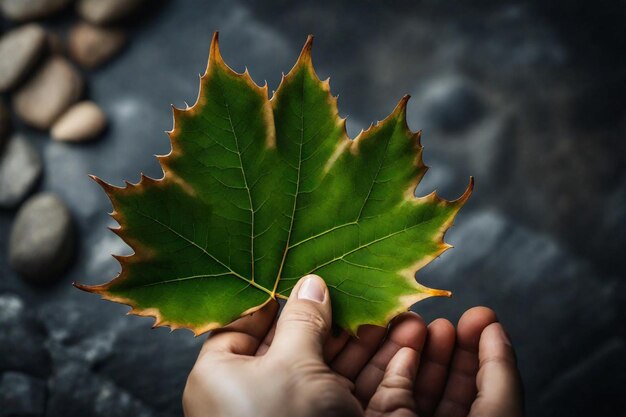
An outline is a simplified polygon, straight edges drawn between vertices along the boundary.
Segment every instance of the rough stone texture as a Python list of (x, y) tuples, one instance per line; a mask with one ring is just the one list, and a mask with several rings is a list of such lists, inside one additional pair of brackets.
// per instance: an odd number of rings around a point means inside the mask
[(55, 195), (50, 193), (41, 193), (32, 197), (20, 208), (11, 232), (9, 246), (9, 261), (12, 267), (24, 278), (32, 282), (41, 283), (49, 283), (67, 268), (74, 254), (75, 236), (73, 223), (70, 212), (63, 201)]
[(33, 378), (27, 375), (15, 372), (6, 372), (0, 376), (0, 406), (0, 417), (12, 417), (16, 416), (23, 417), (35, 417), (43, 415), (45, 409), (46, 391), (46, 386), (45, 381)]
[[(563, 415), (570, 416), (607, 416), (619, 414), (616, 410), (626, 410), (626, 398), (623, 394), (623, 388), (626, 384), (626, 364), (623, 357), (626, 347), (623, 339), (615, 338), (598, 347), (579, 363), (563, 374), (556, 376), (549, 389), (542, 393), (540, 403), (546, 414), (557, 416)], [(600, 398), (589, 391), (602, 392), (604, 396)], [(605, 378), (610, 374), (614, 374), (616, 378)], [(570, 398), (573, 400), (563, 402), (562, 398)], [(595, 389), (589, 390), (589, 384), (593, 384)]]
[(56, 416), (76, 416), (121, 417), (133, 416), (142, 417), (150, 417), (156, 415), (152, 410), (128, 393), (120, 389), (111, 382), (89, 371), (84, 365), (74, 362), (68, 362), (57, 370), (49, 382), (50, 392), (45, 415)]
[(11, 371), (17, 371), (44, 378), (50, 373), (51, 363), (50, 355), (45, 348), (46, 332), (42, 324), (37, 320), (32, 311), (27, 308), (23, 299), (14, 294), (5, 293), (0, 295), (0, 372)]
[[(193, 339), (187, 331), (177, 335), (170, 335), (172, 340), (164, 340), (163, 336), (168, 335), (169, 331), (144, 333), (141, 329), (148, 324), (144, 321), (132, 323), (117, 332), (111, 351), (111, 356), (99, 366), (99, 371), (114, 381), (120, 386), (135, 394), (141, 399), (166, 415), (175, 415), (181, 412), (180, 407), (180, 402), (187, 376), (184, 372), (172, 373), (168, 369), (191, 369), (196, 358), (202, 339)], [(129, 370), (137, 368), (141, 368), (145, 378), (133, 378)], [(100, 339), (107, 336), (99, 335)], [(159, 381), (158, 385), (152, 382)]]
[(3, 0), (0, 4), (0, 9), (6, 18), (17, 21), (24, 21), (42, 18), (53, 14), (59, 11), (71, 3), (74, 0)]
[(421, 104), (423, 115), (422, 129), (434, 129), (447, 133), (453, 133), (464, 131), (480, 120), (486, 113), (486, 106), (477, 88), (471, 86), (468, 81), (452, 77), (445, 77), (430, 84), (418, 99)]
[(98, 314), (102, 306), (95, 304), (82, 304), (72, 300), (62, 302), (54, 301), (47, 303), (39, 309), (38, 316), (47, 330), (49, 337), (47, 345), (55, 362), (64, 363), (68, 360), (79, 362), (91, 367), (98, 366), (109, 358), (113, 351), (113, 346), (116, 342), (118, 333), (131, 324), (126, 321), (118, 320), (103, 321)]
[(122, 20), (130, 16), (137, 11), (140, 6), (146, 1), (144, 0), (79, 0), (77, 7), (79, 13), (82, 17), (91, 22), (97, 24), (108, 24)]
[(0, 101), (0, 154), (3, 152), (5, 143), (8, 136), (11, 131), (12, 125), (11, 121), (11, 117), (8, 109), (4, 102), (5, 101)]
[[(38, 314), (49, 333), (48, 347), (57, 366), (65, 367), (68, 363), (81, 364), (82, 368), (97, 369), (98, 380), (91, 375), (87, 378), (115, 384), (117, 391), (131, 393), (140, 401), (165, 416), (182, 415), (180, 400), (186, 377), (186, 372), (172, 372), (173, 369), (189, 370), (193, 364), (203, 340), (199, 338), (189, 337), (191, 333), (179, 332), (171, 334), (165, 329), (154, 331), (145, 331), (150, 320), (129, 320), (122, 313), (126, 308), (110, 304), (104, 306), (100, 303), (82, 303), (71, 301), (54, 301), (42, 306)], [(107, 309), (102, 307), (109, 307), (117, 311), (109, 320), (102, 320), (103, 313), (108, 315)], [(140, 367), (145, 377), (137, 378), (132, 374)]]
[(0, 151), (0, 208), (14, 208), (31, 192), (37, 183), (41, 175), (42, 169), (42, 162), (37, 150), (22, 136), (18, 135), (14, 135)]
[(85, 101), (76, 104), (68, 109), (57, 121), (53, 126), (51, 132), (51, 136), (55, 139), (60, 141), (77, 142), (95, 138), (102, 133), (106, 126), (106, 117), (102, 111), (95, 103), (89, 101)]
[(46, 41), (46, 35), (44, 29), (40, 26), (36, 24), (30, 24), (19, 27), (5, 34), (0, 39), (0, 92), (4, 92), (15, 87), (19, 82), (25, 78), (38, 60), (45, 47)]
[(56, 56), (49, 59), (16, 93), (13, 98), (13, 102), (16, 113), (23, 121), (37, 128), (48, 129), (55, 121), (67, 108), (78, 100), (82, 94), (83, 88), (83, 81), (81, 76), (69, 62), (61, 57)]
[(103, 28), (85, 23), (78, 23), (71, 30), (69, 36), (69, 51), (72, 58), (79, 64), (87, 68), (95, 68), (105, 63), (122, 49), (126, 42), (127, 38), (126, 33), (120, 29), (115, 29)]
[[(170, 102), (179, 107), (196, 99), (198, 87), (197, 73), (204, 71), (212, 32), (219, 27), (224, 58), (238, 72), (248, 66), (254, 79), (276, 89), (282, 72), (290, 69), (308, 33), (315, 34), (314, 61), (321, 78), (332, 75), (331, 85), (352, 136), (371, 122), (385, 117), (404, 93), (413, 95), (408, 107), (408, 123), (413, 130), (423, 128), (424, 159), (430, 168), (418, 190), (420, 196), (437, 189), (446, 199), (460, 195), (470, 174), (476, 176), (475, 192), (446, 239), (456, 246), (417, 275), (422, 284), (453, 290), (453, 299), (428, 299), (414, 307), (428, 320), (444, 316), (455, 322), (464, 309), (479, 304), (493, 306), (511, 334), (525, 381), (529, 417), (623, 415), (625, 397), (613, 389), (624, 387), (623, 364), (626, 258), (619, 252), (626, 244), (626, 190), (623, 87), (626, 73), (623, 1), (608, 0), (601, 8), (591, 2), (494, 1), (472, 2), (376, 2), (320, 0), (314, 3), (216, 1), (210, 2), (160, 2), (164, 7), (139, 24), (130, 49), (110, 64), (89, 75), (90, 96), (110, 117), (111, 127), (102, 140), (83, 146), (66, 146), (50, 140), (47, 133), (31, 133), (46, 160), (47, 174), (42, 187), (62, 195), (75, 214), (84, 244), (76, 265), (58, 285), (43, 293), (28, 288), (9, 267), (6, 256), (0, 255), (0, 290), (18, 292), (49, 330), (45, 344), (61, 376), (50, 387), (50, 403), (68, 407), (64, 417), (100, 415), (94, 406), (101, 390), (111, 389), (110, 403), (125, 411), (134, 400), (159, 416), (181, 416), (179, 394), (202, 340), (182, 331), (150, 330), (152, 320), (123, 315), (129, 309), (74, 290), (70, 282), (103, 283), (120, 270), (110, 253), (129, 254), (129, 249), (108, 229), (110, 205), (105, 195), (83, 174), (94, 173), (119, 186), (124, 178), (136, 182), (140, 171), (157, 178), (163, 174), (151, 155), (169, 152), (169, 141), (162, 132), (171, 128)], [(427, 120), (433, 107), (432, 89), (439, 85), (452, 92), (454, 85), (474, 91), (483, 108), (452, 131)], [(0, 236), (7, 236), (15, 214), (0, 211)], [(468, 110), (447, 98), (441, 108), (445, 120), (451, 112)], [(69, 374), (92, 388), (71, 393), (75, 383)], [(0, 254), (7, 254), (8, 238), (0, 239)], [(76, 20), (67, 18), (66, 29)], [(28, 332), (16, 337), (26, 341)]]

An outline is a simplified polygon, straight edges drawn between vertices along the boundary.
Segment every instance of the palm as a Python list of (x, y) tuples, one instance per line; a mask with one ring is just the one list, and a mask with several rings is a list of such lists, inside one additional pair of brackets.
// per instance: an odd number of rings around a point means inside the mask
[[(362, 414), (354, 398), (361, 404), (366, 416), (377, 416), (382, 415), (427, 417), (432, 416), (467, 416), (477, 399), (477, 375), (479, 367), (478, 349), (480, 336), (485, 328), (496, 321), (495, 313), (485, 308), (476, 308), (467, 312), (460, 320), (456, 330), (448, 320), (438, 319), (427, 326), (418, 315), (411, 313), (403, 314), (394, 321), (389, 329), (373, 326), (362, 326), (356, 338), (351, 338), (345, 333), (329, 337), (324, 346), (324, 358), (328, 366), (322, 364), (323, 369), (316, 371), (315, 375), (328, 374), (334, 377), (321, 379), (322, 388), (315, 380), (317, 392), (334, 392), (336, 403), (347, 404), (353, 415)], [(205, 345), (215, 354), (216, 347), (223, 345), (224, 359), (245, 359), (239, 363), (247, 369), (236, 374), (243, 375), (250, 381), (254, 380), (251, 374), (260, 368), (254, 357), (264, 356), (272, 344), (275, 328), (276, 304), (271, 304), (255, 314), (244, 318), (211, 335)], [(224, 378), (232, 378), (232, 369), (227, 368), (230, 375), (224, 374)], [(225, 379), (215, 378), (220, 386)], [(392, 414), (387, 413), (390, 407), (395, 410)]]

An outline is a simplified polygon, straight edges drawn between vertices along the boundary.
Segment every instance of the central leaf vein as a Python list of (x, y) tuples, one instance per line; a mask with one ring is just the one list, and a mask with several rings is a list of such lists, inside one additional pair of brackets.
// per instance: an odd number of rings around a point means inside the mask
[(303, 80), (302, 85), (302, 101), (300, 107), (300, 125), (299, 129), (300, 133), (300, 137), (298, 155), (298, 161), (296, 181), (295, 185), (296, 187), (294, 195), (294, 199), (288, 232), (287, 240), (276, 279), (272, 290), (272, 294), (275, 294), (279, 283), (289, 248), (297, 206), (301, 178), (302, 156), (302, 152), (304, 140), (304, 95), (305, 89)]

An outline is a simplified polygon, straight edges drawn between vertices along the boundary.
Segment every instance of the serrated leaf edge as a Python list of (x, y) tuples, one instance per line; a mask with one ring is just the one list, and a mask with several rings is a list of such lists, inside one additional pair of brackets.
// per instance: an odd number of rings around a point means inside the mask
[[(139, 182), (133, 184), (125, 180), (125, 187), (114, 186), (93, 175), (89, 176), (100, 185), (109, 198), (113, 206), (113, 211), (109, 214), (121, 227), (109, 228), (133, 249), (134, 253), (130, 255), (112, 255), (121, 266), (121, 272), (112, 280), (104, 284), (91, 286), (77, 283), (72, 284), (81, 290), (99, 294), (103, 299), (127, 305), (132, 308), (126, 314), (155, 318), (153, 328), (165, 326), (173, 330), (184, 328), (189, 329), (197, 336), (225, 325), (225, 323), (213, 322), (200, 326), (173, 322), (164, 319), (158, 308), (138, 308), (132, 299), (113, 295), (107, 291), (113, 282), (118, 282), (127, 278), (124, 265), (149, 259), (150, 251), (124, 233), (122, 214), (116, 210), (114, 194), (131, 192), (151, 184), (155, 186), (165, 186), (170, 181), (180, 186), (184, 191), (193, 196), (196, 192), (187, 182), (168, 169), (168, 159), (176, 156), (179, 151), (177, 145), (180, 129), (176, 122), (181, 115), (186, 113), (192, 116), (203, 106), (203, 81), (208, 77), (212, 62), (225, 69), (233, 75), (241, 78), (266, 101), (265, 115), (268, 128), (266, 144), (268, 148), (276, 147), (275, 126), (273, 118), (273, 109), (277, 102), (277, 93), (286, 80), (304, 66), (320, 83), (324, 90), (328, 92), (331, 105), (338, 121), (344, 140), (338, 143), (335, 153), (330, 157), (324, 171), (328, 172), (341, 153), (348, 151), (358, 155), (360, 144), (374, 135), (377, 130), (394, 118), (399, 118), (410, 139), (414, 142), (416, 151), (415, 164), (421, 170), (405, 193), (405, 200), (413, 204), (428, 203), (457, 206), (449, 218), (440, 228), (435, 240), (439, 247), (437, 252), (400, 271), (400, 275), (407, 279), (418, 291), (414, 294), (399, 297), (398, 308), (391, 311), (384, 319), (361, 324), (355, 328), (347, 329), (352, 335), (356, 335), (358, 328), (363, 324), (386, 326), (393, 318), (419, 301), (434, 296), (452, 296), (450, 291), (434, 289), (423, 286), (416, 281), (414, 274), (453, 246), (444, 242), (445, 234), (453, 224), (456, 215), (471, 195), (475, 180), (470, 176), (469, 185), (461, 196), (455, 200), (450, 201), (440, 198), (435, 191), (423, 197), (416, 197), (414, 193), (421, 180), (428, 169), (422, 159), (421, 131), (414, 132), (410, 130), (406, 120), (406, 108), (410, 95), (405, 95), (387, 117), (363, 130), (352, 140), (348, 136), (346, 128), (346, 119), (339, 116), (337, 97), (331, 94), (329, 78), (323, 81), (318, 77), (312, 64), (311, 51), (314, 36), (309, 35), (296, 63), (288, 73), (283, 75), (278, 87), (269, 99), (267, 81), (262, 87), (255, 83), (246, 68), (243, 73), (236, 72), (224, 62), (219, 49), (219, 34), (215, 31), (211, 44), (207, 69), (201, 77), (198, 95), (194, 104), (182, 110), (172, 105), (173, 121), (173, 129), (167, 132), (171, 143), (171, 151), (166, 155), (155, 155), (163, 170), (163, 177), (159, 179), (150, 178), (141, 173)], [(252, 314), (278, 298), (287, 298), (276, 292), (276, 284), (272, 291), (262, 287), (269, 295), (266, 301), (241, 313), (240, 318)]]

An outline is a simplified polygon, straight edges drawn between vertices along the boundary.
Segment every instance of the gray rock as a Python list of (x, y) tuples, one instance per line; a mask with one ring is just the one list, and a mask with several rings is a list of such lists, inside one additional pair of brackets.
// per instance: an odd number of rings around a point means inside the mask
[(0, 378), (0, 417), (11, 417), (15, 416), (24, 417), (29, 417), (42, 416), (45, 410), (46, 392), (46, 382), (24, 374), (15, 372), (5, 372)]
[[(623, 394), (623, 389), (626, 384), (626, 362), (623, 357), (626, 347), (623, 340), (615, 338), (589, 352), (590, 354), (566, 372), (557, 375), (544, 391), (539, 401), (541, 409), (548, 415), (575, 417), (619, 415), (626, 407), (626, 398)], [(602, 393), (602, 398), (612, 399), (612, 401), (598, 401), (598, 393)], [(609, 379), (605, 375), (615, 375), (615, 380)], [(589, 388), (592, 381), (593, 388)]]
[(79, 13), (82, 17), (91, 22), (97, 24), (108, 24), (122, 20), (133, 14), (146, 0), (79, 0), (77, 7)]
[(478, 121), (486, 112), (486, 106), (476, 89), (471, 87), (468, 83), (463, 80), (452, 77), (448, 77), (434, 81), (425, 92), (422, 101), (424, 116), (423, 115), (425, 125), (434, 127), (448, 133), (458, 132), (470, 126)]
[(70, 346), (75, 345), (97, 333), (107, 327), (110, 323), (109, 319), (103, 323), (98, 324), (97, 314), (102, 305), (99, 303), (91, 303), (83, 304), (71, 299), (69, 300), (51, 300), (51, 302), (42, 306), (38, 312), (38, 316), (46, 328), (48, 333), (49, 339), (65, 346)]
[(13, 88), (23, 79), (33, 67), (40, 57), (45, 48), (46, 36), (44, 29), (40, 26), (36, 24), (31, 24), (22, 26), (7, 33), (0, 39), (0, 92), (4, 92)]
[[(111, 356), (101, 363), (98, 367), (100, 373), (107, 376), (119, 386), (135, 394), (138, 398), (164, 414), (173, 416), (182, 415), (181, 399), (187, 376), (195, 361), (202, 343), (202, 338), (194, 338), (188, 331), (171, 333), (165, 329), (152, 330), (147, 325), (147, 320), (142, 320), (135, 318), (126, 318), (134, 322), (129, 326), (124, 327), (121, 332), (117, 332)], [(133, 377), (137, 369), (141, 369), (142, 378)], [(156, 385), (151, 381), (160, 381)], [(157, 362), (153, 358), (160, 358)]]
[(79, 23), (74, 26), (70, 32), (68, 41), (70, 54), (73, 59), (82, 66), (88, 68), (95, 68), (105, 63), (121, 50), (125, 44), (127, 39), (126, 32), (120, 29), (103, 28), (85, 23)]
[(18, 371), (45, 378), (49, 375), (51, 368), (51, 358), (44, 346), (46, 338), (45, 328), (26, 307), (23, 300), (15, 294), (0, 294), (0, 371)]
[(0, 155), (0, 207), (5, 208), (14, 208), (31, 192), (37, 183), (42, 173), (42, 164), (41, 159), (36, 149), (23, 137), (19, 135), (14, 135), (4, 147), (3, 151)]
[(128, 416), (147, 417), (155, 416), (156, 413), (129, 393), (121, 389), (109, 380), (100, 377), (94, 374), (82, 363), (70, 361), (60, 367), (49, 382), (50, 392), (46, 409), (46, 415), (52, 416), (81, 417), (89, 416), (98, 417), (124, 417)]
[[(87, 364), (93, 367), (97, 366), (113, 354), (113, 347), (116, 342), (118, 334), (123, 333), (123, 329), (131, 325), (132, 321), (123, 316), (122, 312), (127, 309), (110, 303), (80, 303), (73, 299), (64, 299), (62, 300), (53, 300), (39, 309), (38, 316), (47, 330), (48, 336), (48, 348), (55, 363), (67, 358)], [(74, 296), (81, 296), (77, 292)]]
[(73, 0), (3, 0), (0, 4), (0, 8), (5, 17), (17, 21), (24, 21), (42, 18), (53, 14), (59, 11), (68, 5)]
[(19, 117), (27, 123), (37, 128), (48, 129), (67, 108), (79, 100), (83, 90), (83, 79), (73, 66), (65, 59), (59, 56), (48, 59), (32, 78), (17, 91), (13, 98), (14, 108)]
[(4, 102), (0, 100), (0, 155), (4, 148), (5, 141), (11, 130), (12, 126), (10, 114)]
[(90, 101), (85, 101), (76, 104), (68, 109), (57, 121), (53, 126), (51, 131), (51, 135), (55, 140), (73, 142), (79, 142), (97, 137), (106, 128), (106, 117), (102, 110), (94, 103)]
[(19, 210), (10, 235), (9, 246), (9, 263), (22, 277), (32, 282), (45, 283), (57, 277), (66, 269), (73, 257), (75, 242), (75, 235), (73, 223), (70, 212), (63, 201), (55, 195), (50, 193), (41, 193), (30, 198)]

